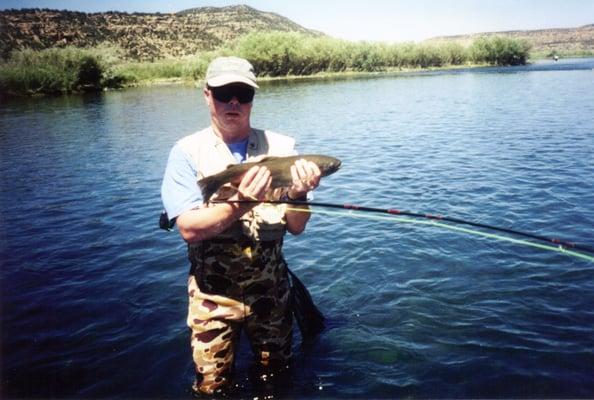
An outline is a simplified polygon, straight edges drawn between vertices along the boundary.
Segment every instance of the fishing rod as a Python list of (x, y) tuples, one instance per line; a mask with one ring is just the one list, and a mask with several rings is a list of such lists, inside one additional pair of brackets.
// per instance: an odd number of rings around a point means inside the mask
[[(348, 204), (340, 204), (321, 202), (314, 202), (294, 200), (270, 200), (266, 201), (252, 200), (223, 200), (222, 202), (233, 203), (256, 204), (260, 203), (269, 204), (286, 204), (292, 206), (309, 206), (371, 213), (382, 214), (387, 214), (391, 216), (406, 217), (429, 220), (426, 223), (472, 234), (478, 234), (482, 236), (505, 240), (569, 254), (594, 262), (594, 257), (590, 256), (594, 254), (594, 247), (580, 244), (556, 238), (552, 238), (508, 228), (501, 227), (439, 215), (406, 211), (390, 208), (379, 208)], [(517, 240), (473, 230), (455, 227), (441, 222), (447, 222), (458, 225), (464, 225), (492, 231), (500, 232), (543, 242), (548, 244), (548, 247), (531, 242)], [(311, 212), (311, 210), (300, 208), (291, 208), (291, 211)], [(589, 256), (575, 251), (584, 252), (590, 254)]]

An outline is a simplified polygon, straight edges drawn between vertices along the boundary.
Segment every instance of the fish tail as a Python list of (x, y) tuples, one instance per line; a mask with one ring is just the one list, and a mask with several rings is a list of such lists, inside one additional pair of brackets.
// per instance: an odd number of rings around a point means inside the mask
[(198, 181), (198, 185), (201, 191), (203, 198), (203, 202), (207, 202), (210, 198), (216, 191), (220, 185), (219, 181), (215, 175), (213, 175), (204, 178)]

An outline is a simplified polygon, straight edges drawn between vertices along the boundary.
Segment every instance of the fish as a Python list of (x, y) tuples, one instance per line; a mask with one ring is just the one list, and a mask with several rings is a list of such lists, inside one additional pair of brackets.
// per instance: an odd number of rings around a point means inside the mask
[(324, 177), (336, 172), (341, 166), (341, 161), (336, 158), (328, 156), (316, 154), (305, 154), (307, 155), (285, 156), (287, 157), (267, 156), (255, 162), (249, 162), (229, 165), (224, 171), (198, 180), (198, 184), (205, 202), (224, 185), (230, 183), (235, 186), (238, 186), (246, 172), (254, 166), (259, 166), (268, 168), (272, 177), (271, 189), (289, 187), (293, 184), (290, 168), (297, 160), (304, 159), (315, 163), (321, 171), (321, 176)]

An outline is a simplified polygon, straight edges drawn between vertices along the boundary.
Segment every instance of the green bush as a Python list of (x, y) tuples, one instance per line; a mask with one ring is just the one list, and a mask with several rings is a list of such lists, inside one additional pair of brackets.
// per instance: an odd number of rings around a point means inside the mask
[(194, 57), (186, 59), (182, 66), (182, 78), (189, 80), (199, 80), (203, 79), (206, 74), (207, 67), (210, 62), (214, 57), (209, 53), (203, 55), (199, 57)]
[(100, 90), (107, 80), (117, 81), (110, 69), (119, 61), (114, 50), (104, 47), (93, 49), (83, 49), (71, 47), (55, 48), (38, 51), (26, 49), (13, 52), (8, 60), (0, 65), (0, 93), (5, 94), (11, 94), (15, 95), (44, 93), (48, 94), (67, 93), (78, 91)]
[(492, 65), (520, 65), (525, 64), (529, 54), (530, 46), (526, 41), (522, 40), (506, 38), (496, 36), (489, 38), (478, 38), (471, 45), (469, 50), (471, 59), (477, 63), (486, 63)]
[(478, 40), (468, 49), (459, 44), (450, 42), (438, 43), (414, 43), (388, 44), (369, 42), (352, 42), (324, 37), (314, 37), (304, 34), (280, 32), (259, 32), (244, 36), (220, 51), (224, 53), (237, 55), (251, 61), (260, 76), (309, 75), (322, 72), (362, 71), (367, 72), (382, 71), (395, 68), (420, 68), (439, 67), (451, 65), (462, 65), (470, 62), (497, 65), (508, 65), (525, 64), (530, 48), (526, 42), (514, 39), (497, 37)]
[(160, 60), (162, 61), (150, 62), (130, 62), (119, 65), (116, 70), (121, 75), (127, 77), (128, 81), (133, 82), (137, 82), (148, 81), (158, 79), (182, 78), (183, 66), (180, 61), (172, 60)]
[(406, 43), (388, 44), (373, 42), (352, 42), (333, 38), (283, 32), (260, 32), (246, 35), (222, 48), (180, 59), (169, 59), (152, 62), (123, 62), (122, 50), (104, 45), (89, 50), (71, 47), (49, 49), (40, 51), (22, 50), (13, 52), (9, 60), (0, 64), (0, 95), (9, 94), (62, 93), (120, 87), (132, 84), (163, 79), (200, 80), (204, 78), (208, 64), (214, 57), (222, 55), (236, 55), (250, 60), (259, 76), (309, 75), (328, 72), (373, 72), (407, 68), (428, 68), (472, 63), (498, 65), (514, 65), (527, 63), (530, 47), (525, 41), (499, 37), (477, 39), (467, 48), (455, 43)]

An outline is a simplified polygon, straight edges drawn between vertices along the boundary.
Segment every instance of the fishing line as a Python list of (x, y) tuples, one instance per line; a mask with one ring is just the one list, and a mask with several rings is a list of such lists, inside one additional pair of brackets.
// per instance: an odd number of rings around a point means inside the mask
[(311, 210), (295, 208), (286, 208), (291, 211), (306, 212), (332, 216), (347, 216), (357, 218), (384, 221), (393, 221), (421, 225), (435, 226), (450, 230), (489, 238), (528, 246), (540, 249), (552, 251), (580, 258), (594, 263), (594, 257), (567, 249), (561, 246), (552, 246), (504, 236), (456, 226), (451, 225), (439, 222), (435, 220), (421, 220), (403, 217), (382, 216), (365, 214), (358, 214), (351, 211), (347, 212), (320, 210)]
[[(334, 216), (348, 216), (354, 218), (367, 219), (381, 221), (394, 221), (419, 225), (434, 226), (449, 230), (522, 245), (558, 253), (582, 259), (594, 263), (594, 249), (588, 246), (580, 245), (570, 242), (505, 228), (497, 227), (485, 224), (472, 222), (454, 218), (389, 209), (382, 209), (349, 205), (341, 205), (329, 203), (325, 203), (290, 201), (263, 201), (239, 200), (237, 201), (223, 201), (221, 202), (243, 203), (286, 204), (290, 206), (299, 206), (297, 205), (331, 208), (340, 208), (348, 211), (337, 211), (290, 207), (286, 209), (291, 211)], [(445, 222), (468, 225), (483, 229), (499, 231), (549, 243), (547, 244), (510, 237), (454, 225)], [(390, 214), (388, 215), (379, 215), (367, 214), (363, 212)], [(583, 254), (584, 251), (593, 255)]]

